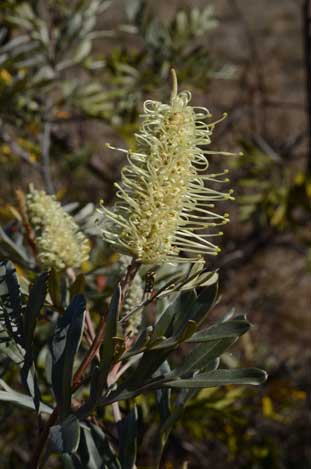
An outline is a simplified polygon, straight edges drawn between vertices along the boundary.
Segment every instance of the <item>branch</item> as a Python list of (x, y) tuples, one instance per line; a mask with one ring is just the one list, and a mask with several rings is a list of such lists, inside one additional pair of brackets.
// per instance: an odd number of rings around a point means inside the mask
[(44, 124), (44, 130), (42, 138), (42, 148), (43, 170), (43, 175), (46, 191), (48, 194), (52, 194), (55, 192), (54, 187), (51, 176), (50, 169), (50, 156), (51, 134), (51, 124), (48, 122)]
[(5, 128), (2, 120), (0, 120), (0, 139), (8, 145), (12, 152), (13, 153), (19, 157), (24, 161), (35, 169), (42, 173), (42, 167), (37, 163), (31, 160), (29, 153), (17, 144), (5, 130)]
[(311, 0), (304, 0), (302, 10), (302, 16), (304, 28), (303, 30), (304, 54), (305, 71), (306, 93), (306, 99), (307, 117), (308, 121), (307, 125), (308, 137), (307, 163), (306, 166), (307, 174), (311, 176)]
[[(86, 370), (92, 361), (100, 347), (104, 338), (105, 330), (105, 322), (103, 317), (92, 345), (73, 378), (72, 392), (75, 392), (80, 386), (82, 384), (84, 375)], [(36, 446), (29, 464), (29, 469), (37, 469), (41, 454), (44, 448), (49, 435), (50, 427), (56, 422), (58, 415), (58, 408), (56, 407), (50, 417), (42, 433)], [(120, 282), (121, 292), (121, 296), (119, 308), (119, 315), (123, 307), (127, 292), (141, 264), (133, 259), (132, 262), (128, 268), (126, 274)]]

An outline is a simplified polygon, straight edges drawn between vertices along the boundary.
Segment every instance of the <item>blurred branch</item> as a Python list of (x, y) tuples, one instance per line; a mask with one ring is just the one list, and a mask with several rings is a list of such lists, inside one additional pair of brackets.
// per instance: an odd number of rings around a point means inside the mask
[(304, 30), (304, 51), (305, 65), (306, 87), (306, 101), (308, 121), (308, 143), (307, 164), (306, 171), (307, 169), (307, 174), (311, 175), (311, 0), (304, 0), (303, 5), (302, 11)]
[(253, 138), (254, 143), (266, 154), (271, 157), (272, 160), (276, 163), (280, 163), (282, 162), (282, 158), (280, 156), (264, 138), (259, 135), (255, 135)]
[(304, 107), (302, 103), (300, 102), (288, 101), (277, 99), (272, 98), (268, 98), (262, 103), (268, 107), (284, 108), (291, 109), (299, 110), (303, 111)]
[(41, 166), (37, 163), (31, 160), (29, 153), (16, 143), (6, 131), (3, 123), (1, 119), (0, 122), (0, 139), (8, 145), (12, 152), (13, 153), (19, 157), (28, 164), (37, 170), (41, 172), (42, 172), (42, 170)]
[[(245, 40), (249, 50), (248, 66), (253, 68), (256, 79), (256, 88), (251, 87), (249, 90), (255, 111), (254, 122), (255, 132), (258, 134), (265, 134), (266, 126), (266, 115), (265, 111), (266, 93), (266, 86), (264, 74), (264, 64), (261, 59), (254, 35), (239, 5), (237, 0), (230, 0), (229, 4), (233, 10), (235, 15), (239, 20), (244, 32)], [(257, 110), (257, 116), (255, 115)]]
[(104, 182), (111, 185), (113, 184), (114, 180), (110, 175), (105, 173), (99, 168), (91, 161), (88, 161), (86, 165), (87, 169), (95, 176), (100, 179)]
[(50, 156), (51, 134), (51, 123), (45, 123), (44, 128), (42, 139), (42, 149), (43, 171), (43, 175), (46, 191), (49, 194), (54, 194), (54, 187), (51, 176), (50, 167)]

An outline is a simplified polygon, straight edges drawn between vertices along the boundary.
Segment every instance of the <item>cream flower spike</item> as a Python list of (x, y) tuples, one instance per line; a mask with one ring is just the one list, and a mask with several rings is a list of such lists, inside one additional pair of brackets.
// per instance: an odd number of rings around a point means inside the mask
[(54, 197), (47, 194), (43, 191), (37, 191), (31, 186), (26, 198), (26, 203), (28, 215), (36, 236), (36, 245), (38, 249), (38, 258), (44, 267), (59, 270), (71, 267), (74, 268), (80, 267), (83, 262), (88, 260), (90, 248), (89, 242), (82, 232), (80, 232), (78, 226), (70, 215), (63, 209), (61, 205)]
[[(102, 232), (105, 239), (122, 252), (129, 254), (144, 264), (160, 264), (164, 262), (198, 262), (205, 254), (216, 255), (220, 250), (210, 239), (223, 233), (206, 233), (207, 229), (225, 224), (230, 220), (228, 214), (221, 215), (213, 211), (215, 201), (233, 199), (231, 191), (225, 193), (217, 191), (208, 186), (209, 182), (227, 182), (227, 170), (218, 174), (206, 174), (209, 164), (206, 155), (215, 153), (229, 155), (230, 153), (209, 151), (201, 148), (211, 143), (212, 132), (217, 122), (209, 123), (203, 122), (211, 115), (206, 108), (190, 106), (191, 94), (187, 91), (178, 93), (176, 73), (172, 69), (173, 87), (170, 104), (149, 100), (144, 103), (143, 121), (139, 131), (135, 136), (138, 151), (129, 151), (117, 149), (127, 154), (128, 165), (123, 168), (121, 182), (115, 184), (118, 190), (116, 195), (118, 199), (113, 209), (106, 209), (102, 203), (99, 212), (104, 215)], [(185, 258), (180, 255), (183, 251), (193, 256)]]

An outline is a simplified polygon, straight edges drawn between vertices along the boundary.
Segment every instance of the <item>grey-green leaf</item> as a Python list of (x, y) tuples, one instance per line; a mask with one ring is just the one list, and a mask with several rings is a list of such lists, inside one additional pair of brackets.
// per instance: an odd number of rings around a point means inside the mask
[(49, 436), (51, 445), (53, 450), (63, 453), (71, 453), (76, 451), (78, 447), (80, 439), (80, 425), (78, 419), (74, 415), (70, 415), (60, 424), (55, 425), (51, 427)]
[(52, 360), (52, 384), (56, 399), (60, 409), (60, 416), (65, 417), (71, 408), (71, 390), (73, 369), (74, 359), (80, 342), (84, 324), (85, 308), (85, 298), (81, 295), (77, 295), (72, 301), (62, 316), (58, 320), (52, 342), (51, 346)]
[(199, 374), (189, 379), (180, 379), (169, 381), (164, 386), (182, 388), (203, 388), (221, 386), (229, 384), (250, 385), (259, 385), (265, 382), (268, 376), (266, 372), (260, 369), (254, 368), (247, 369), (219, 369), (209, 372)]

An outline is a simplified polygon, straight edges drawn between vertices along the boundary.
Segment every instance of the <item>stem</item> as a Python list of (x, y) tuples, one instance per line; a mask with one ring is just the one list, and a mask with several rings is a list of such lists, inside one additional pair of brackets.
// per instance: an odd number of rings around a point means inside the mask
[[(102, 317), (98, 330), (97, 334), (92, 345), (80, 366), (76, 372), (73, 379), (72, 392), (74, 392), (78, 389), (82, 382), (84, 374), (89, 365), (95, 356), (102, 342), (104, 336), (105, 326), (105, 321), (104, 317)], [(44, 448), (49, 435), (49, 430), (55, 423), (57, 419), (58, 415), (58, 407), (56, 406), (53, 412), (50, 416), (40, 437), (38, 441), (28, 466), (31, 469), (36, 469), (38, 465), (41, 454)]]
[(78, 369), (75, 374), (73, 380), (73, 393), (77, 390), (81, 384), (86, 370), (90, 364), (97, 353), (100, 347), (104, 337), (105, 329), (105, 319), (106, 318), (102, 317), (100, 323), (97, 334), (92, 344), (92, 345), (83, 361)]
[[(104, 338), (105, 330), (105, 320), (103, 316), (102, 318), (97, 333), (92, 345), (77, 371), (76, 372), (73, 379), (72, 392), (74, 392), (79, 388), (82, 383), (85, 372), (88, 367), (97, 353)], [(49, 435), (50, 426), (53, 426), (57, 419), (58, 415), (58, 409), (56, 406), (48, 421), (38, 441), (29, 464), (29, 469), (37, 469), (41, 454), (44, 448)], [(120, 280), (121, 294), (121, 298), (119, 308), (119, 315), (121, 312), (123, 307), (127, 292), (141, 264), (133, 259), (124, 278)], [(118, 409), (114, 408), (116, 418), (121, 419), (121, 413), (117, 414)]]
[(46, 441), (48, 437), (50, 428), (51, 427), (55, 424), (58, 416), (58, 409), (59, 408), (55, 407), (46, 424), (41, 434), (37, 444), (28, 465), (28, 469), (36, 469), (38, 466), (39, 460), (42, 452), (45, 446)]
[(303, 31), (304, 47), (305, 68), (306, 86), (306, 97), (307, 117), (308, 121), (307, 125), (308, 135), (307, 163), (306, 167), (307, 175), (311, 176), (311, 4), (310, 0), (304, 0), (302, 8), (302, 13), (304, 29)]
[(37, 163), (31, 160), (29, 153), (16, 143), (6, 131), (5, 128), (3, 121), (0, 118), (0, 136), (3, 141), (8, 145), (12, 152), (32, 167), (40, 172), (42, 172), (42, 170), (41, 166)]

